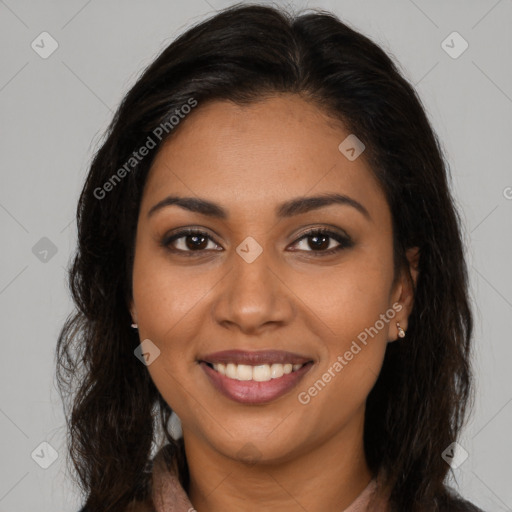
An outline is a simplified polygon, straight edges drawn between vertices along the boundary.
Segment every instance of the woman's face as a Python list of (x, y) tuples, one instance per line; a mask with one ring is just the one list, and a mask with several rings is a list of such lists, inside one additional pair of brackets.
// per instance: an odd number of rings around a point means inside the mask
[[(357, 158), (348, 139), (343, 153), (338, 147), (351, 134), (327, 118), (317, 107), (293, 94), (278, 96), (243, 107), (222, 101), (199, 105), (157, 155), (147, 179), (138, 220), (133, 278), (132, 316), (138, 324), (141, 341), (149, 339), (161, 352), (147, 368), (161, 394), (181, 419), (185, 441), (196, 442), (230, 458), (282, 461), (346, 432), (361, 432), (365, 401), (379, 374), (387, 343), (397, 338), (396, 320), (406, 329), (408, 306), (405, 279), (393, 280), (392, 218), (383, 192), (362, 155)], [(193, 199), (189, 207), (162, 203), (170, 196)], [(311, 198), (337, 194), (342, 200), (328, 204)], [(203, 233), (172, 237), (187, 228)]]

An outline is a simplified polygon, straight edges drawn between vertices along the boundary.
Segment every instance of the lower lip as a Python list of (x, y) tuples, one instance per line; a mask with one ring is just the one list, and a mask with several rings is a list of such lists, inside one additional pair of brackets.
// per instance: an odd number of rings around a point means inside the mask
[(294, 388), (309, 370), (312, 366), (311, 362), (304, 365), (298, 370), (282, 376), (282, 377), (263, 382), (251, 381), (241, 381), (229, 378), (216, 371), (205, 363), (201, 361), (200, 365), (218, 391), (227, 397), (237, 402), (247, 404), (261, 404), (273, 401), (282, 396)]

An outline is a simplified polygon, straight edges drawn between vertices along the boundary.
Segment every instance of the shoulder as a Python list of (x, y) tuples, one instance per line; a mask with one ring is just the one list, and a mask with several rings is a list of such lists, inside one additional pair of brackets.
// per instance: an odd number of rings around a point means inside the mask
[(451, 502), (440, 507), (440, 512), (486, 512), (481, 509), (477, 507), (473, 504), (459, 497), (458, 497), (451, 500)]

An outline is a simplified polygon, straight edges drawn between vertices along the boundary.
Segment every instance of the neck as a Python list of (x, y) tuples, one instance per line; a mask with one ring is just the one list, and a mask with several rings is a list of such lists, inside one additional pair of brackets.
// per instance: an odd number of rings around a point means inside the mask
[(225, 456), (200, 439), (185, 431), (184, 438), (190, 477), (189, 497), (197, 512), (217, 512), (229, 510), (243, 510), (249, 512), (265, 510), (279, 510), (285, 512), (325, 512), (325, 510), (344, 511), (368, 485), (372, 478), (364, 456), (363, 431), (364, 412), (356, 420), (329, 439), (283, 461), (261, 461), (251, 465)]

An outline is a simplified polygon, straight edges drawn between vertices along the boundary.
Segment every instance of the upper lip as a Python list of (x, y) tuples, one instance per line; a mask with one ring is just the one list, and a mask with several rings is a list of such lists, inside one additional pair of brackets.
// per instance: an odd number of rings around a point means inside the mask
[(224, 364), (232, 363), (237, 364), (257, 365), (272, 364), (284, 364), (288, 363), (295, 364), (304, 364), (313, 360), (298, 354), (285, 351), (273, 350), (252, 351), (234, 350), (226, 350), (213, 353), (200, 357), (198, 360), (213, 364), (223, 363)]

